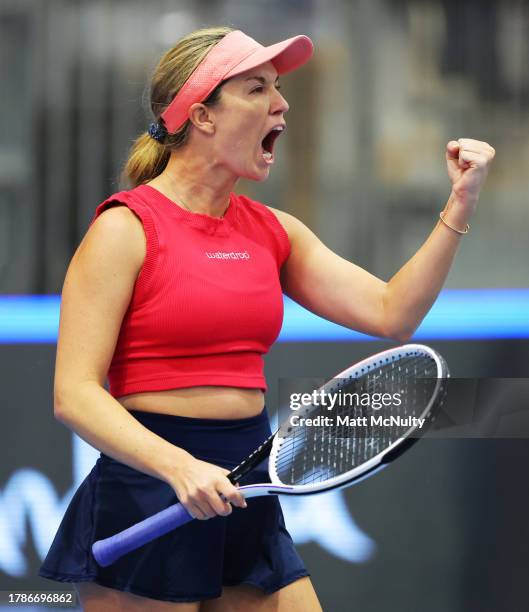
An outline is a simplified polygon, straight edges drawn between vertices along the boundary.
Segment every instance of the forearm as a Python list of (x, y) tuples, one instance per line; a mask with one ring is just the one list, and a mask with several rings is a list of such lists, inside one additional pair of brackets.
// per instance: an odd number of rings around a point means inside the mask
[[(388, 336), (404, 340), (410, 337), (426, 315), (437, 297), (445, 281), (452, 264), (462, 236), (439, 221), (425, 242), (415, 254), (391, 279), (387, 284), (384, 297), (384, 313)], [(459, 207), (452, 194), (445, 208), (445, 220), (454, 227), (463, 230), (468, 220), (468, 207)]]
[(168, 482), (177, 465), (191, 456), (185, 451), (173, 445), (143, 426), (116, 400), (102, 387), (96, 382), (86, 382), (66, 391), (55, 393), (55, 417), (90, 444), (109, 456), (140, 471)]

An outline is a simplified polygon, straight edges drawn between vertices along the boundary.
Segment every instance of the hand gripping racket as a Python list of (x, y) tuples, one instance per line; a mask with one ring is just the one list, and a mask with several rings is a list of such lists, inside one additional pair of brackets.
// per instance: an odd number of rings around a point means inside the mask
[[(247, 498), (266, 495), (299, 495), (314, 494), (350, 485), (372, 475), (393, 461), (413, 444), (433, 420), (445, 394), (445, 380), (449, 375), (444, 359), (431, 348), (416, 344), (409, 344), (379, 353), (347, 368), (314, 392), (311, 404), (292, 411), (278, 430), (227, 476), (235, 484), (268, 456), (270, 483), (241, 486), (238, 490)], [(177, 503), (113, 536), (94, 543), (92, 550), (96, 561), (102, 566), (108, 566), (125, 554), (194, 519), (182, 505)], [(331, 396), (335, 398), (333, 408), (329, 409)]]

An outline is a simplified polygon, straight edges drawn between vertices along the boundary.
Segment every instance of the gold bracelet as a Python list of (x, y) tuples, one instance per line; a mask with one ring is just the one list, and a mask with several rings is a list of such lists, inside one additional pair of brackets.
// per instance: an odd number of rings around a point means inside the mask
[(467, 223), (465, 228), (464, 230), (460, 230), (454, 227), (447, 222), (444, 218), (444, 211), (441, 211), (439, 215), (440, 218), (443, 223), (449, 228), (457, 233), (461, 235), (467, 234), (470, 228), (469, 224)]

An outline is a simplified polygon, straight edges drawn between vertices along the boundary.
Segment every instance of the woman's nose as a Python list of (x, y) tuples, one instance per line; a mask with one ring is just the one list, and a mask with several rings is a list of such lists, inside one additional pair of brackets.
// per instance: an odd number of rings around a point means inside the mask
[(281, 94), (278, 90), (276, 90), (274, 99), (272, 105), (273, 114), (278, 113), (286, 113), (289, 109), (289, 105), (285, 98)]

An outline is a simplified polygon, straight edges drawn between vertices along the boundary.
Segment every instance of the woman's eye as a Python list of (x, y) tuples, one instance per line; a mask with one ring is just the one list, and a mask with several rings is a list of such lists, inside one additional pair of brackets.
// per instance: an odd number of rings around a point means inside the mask
[[(260, 92), (264, 90), (263, 86), (259, 86), (252, 90), (251, 93)], [(276, 90), (280, 90), (281, 88), (282, 87), (278, 84), (276, 85), (275, 86)]]

